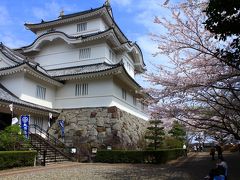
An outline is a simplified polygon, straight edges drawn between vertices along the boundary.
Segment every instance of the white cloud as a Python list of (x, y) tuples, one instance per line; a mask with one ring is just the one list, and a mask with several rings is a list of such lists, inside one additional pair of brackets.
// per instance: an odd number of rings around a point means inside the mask
[(1, 35), (0, 33), (0, 38), (4, 45), (5, 45), (11, 48), (18, 48), (23, 46), (27, 44), (26, 42), (19, 39), (18, 38), (20, 37), (16, 37), (14, 34), (8, 33), (2, 33)]
[(35, 7), (32, 9), (33, 13), (34, 16), (39, 19), (48, 19), (53, 17), (57, 15), (58, 15), (61, 10), (62, 7), (57, 3), (53, 1), (49, 3), (45, 3), (43, 7)]
[(143, 51), (150, 55), (154, 54), (157, 50), (157, 44), (152, 41), (150, 37), (151, 36), (145, 35), (143, 36), (139, 36), (137, 39), (137, 43), (141, 48)]
[(131, 5), (133, 0), (112, 0), (111, 3), (114, 3), (121, 6), (126, 6)]
[(137, 4), (135, 8), (137, 8), (139, 13), (137, 14), (135, 18), (135, 22), (136, 22), (143, 25), (144, 27), (148, 29), (148, 32), (155, 33), (162, 31), (162, 30), (158, 24), (153, 23), (154, 21), (155, 16), (166, 16), (170, 15), (169, 12), (169, 11), (162, 7), (162, 3), (164, 2), (159, 2), (159, 0), (147, 0), (149, 1), (144, 0), (140, 0), (138, 4)]
[(60, 15), (60, 11), (63, 10), (66, 12), (67, 11), (71, 11), (76, 8), (68, 4), (60, 4), (60, 3), (56, 1), (52, 1), (47, 3), (46, 3), (41, 7), (34, 7), (32, 10), (34, 16), (38, 19), (45, 19), (43, 20), (55, 19)]

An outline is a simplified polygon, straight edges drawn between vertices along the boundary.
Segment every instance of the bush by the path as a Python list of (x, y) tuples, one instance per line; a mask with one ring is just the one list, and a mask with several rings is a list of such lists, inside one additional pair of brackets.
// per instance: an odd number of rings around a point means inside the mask
[(35, 151), (0, 151), (0, 170), (5, 169), (16, 167), (31, 166), (35, 165), (34, 164), (35, 158), (37, 154), (37, 152)]
[(149, 151), (151, 150), (145, 151), (133, 151), (113, 150), (112, 151), (106, 150), (99, 150), (96, 155), (95, 161), (97, 162), (114, 163), (157, 163), (155, 164), (165, 163), (170, 160), (176, 159), (181, 156), (183, 156), (183, 149), (169, 149), (165, 150), (156, 150)]

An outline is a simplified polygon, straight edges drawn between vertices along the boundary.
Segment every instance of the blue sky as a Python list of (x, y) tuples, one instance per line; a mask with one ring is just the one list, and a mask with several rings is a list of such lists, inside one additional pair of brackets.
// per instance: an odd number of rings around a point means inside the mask
[[(50, 20), (57, 19), (62, 8), (66, 14), (72, 13), (99, 7), (104, 4), (105, 0), (29, 0), (0, 0), (0, 41), (10, 47), (15, 48), (27, 45), (33, 42), (36, 37), (31, 31), (25, 29), (24, 23), (37, 23), (41, 21), (41, 19), (46, 20)], [(151, 61), (152, 62), (164, 63), (164, 60), (162, 60), (158, 57), (153, 58), (152, 55), (156, 50), (156, 45), (151, 40), (148, 33), (161, 31), (158, 25), (153, 23), (154, 16), (162, 16), (166, 14), (165, 10), (161, 6), (166, 0), (111, 0), (110, 2), (112, 7), (115, 20), (128, 39), (132, 41), (136, 41), (142, 49), (145, 61), (148, 67)]]

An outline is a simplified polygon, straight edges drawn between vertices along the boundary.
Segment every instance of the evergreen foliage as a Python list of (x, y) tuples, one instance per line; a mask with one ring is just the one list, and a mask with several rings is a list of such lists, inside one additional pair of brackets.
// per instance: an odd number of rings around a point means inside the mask
[(20, 133), (21, 131), (20, 127), (17, 125), (7, 126), (3, 131), (0, 131), (0, 150), (5, 151), (12, 151), (24, 149), (28, 147), (30, 147), (30, 145), (27, 139)]
[(34, 165), (35, 158), (37, 155), (37, 151), (0, 151), (0, 170), (5, 169), (13, 168), (15, 167), (32, 166)]
[(160, 120), (151, 120), (149, 121), (150, 125), (147, 129), (146, 136), (145, 134), (145, 139), (146, 139), (148, 143), (148, 147), (153, 148), (154, 148), (154, 150), (158, 149), (162, 143), (163, 138), (165, 134), (164, 129), (164, 127), (161, 127), (162, 121)]
[(171, 134), (172, 137), (177, 138), (175, 139), (182, 141), (182, 143), (185, 139), (186, 134), (186, 130), (185, 130), (184, 126), (177, 121), (175, 121), (174, 120), (173, 125), (171, 129), (168, 133)]
[(99, 150), (96, 155), (95, 162), (112, 163), (147, 163), (156, 164), (165, 163), (170, 160), (176, 159), (179, 157), (183, 156), (183, 151), (182, 147), (177, 149), (165, 149), (159, 150), (135, 151), (114, 150), (111, 151), (107, 150)]

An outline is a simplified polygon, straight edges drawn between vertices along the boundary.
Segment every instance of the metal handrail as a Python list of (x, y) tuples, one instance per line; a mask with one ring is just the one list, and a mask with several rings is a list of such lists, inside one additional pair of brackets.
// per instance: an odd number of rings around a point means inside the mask
[[(55, 149), (55, 153), (57, 149), (59, 151), (61, 152), (59, 153), (64, 153), (67, 157), (72, 159), (72, 154), (71, 156), (70, 150), (71, 148), (55, 137), (48, 133), (48, 132), (37, 125), (36, 124), (32, 124), (29, 126), (30, 130), (29, 134), (37, 134), (43, 138), (47, 143), (48, 141), (48, 143), (53, 145)], [(30, 131), (32, 130), (33, 128), (33, 131)]]
[[(48, 140), (50, 142), (54, 143), (54, 145), (62, 147), (66, 147), (68, 146), (61, 141), (52, 135), (47, 132), (47, 131), (43, 129), (39, 126), (35, 124), (31, 124), (30, 126), (30, 130), (32, 128), (34, 129), (34, 133), (36, 134), (40, 133), (38, 134), (40, 135), (44, 138)], [(42, 136), (43, 135), (45, 136)]]

